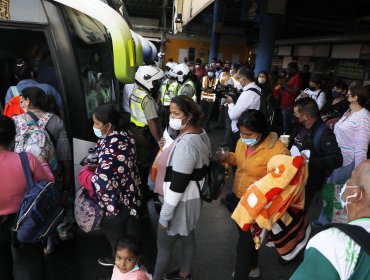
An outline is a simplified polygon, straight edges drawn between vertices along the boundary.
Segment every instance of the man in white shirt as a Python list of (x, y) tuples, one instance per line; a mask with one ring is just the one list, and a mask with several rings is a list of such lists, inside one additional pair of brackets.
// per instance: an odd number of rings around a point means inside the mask
[(231, 120), (231, 126), (234, 136), (234, 146), (236, 143), (240, 137), (239, 132), (237, 125), (237, 122), (241, 114), (248, 109), (255, 109), (259, 110), (260, 108), (261, 89), (255, 84), (254, 79), (254, 72), (246, 67), (241, 67), (238, 72), (238, 78), (243, 90), (239, 97), (235, 103), (232, 97), (228, 96), (226, 101), (228, 105), (228, 114)]
[(296, 100), (306, 97), (309, 97), (315, 100), (318, 106), (320, 111), (322, 110), (326, 102), (326, 96), (325, 92), (321, 89), (322, 84), (322, 80), (319, 75), (315, 74), (317, 75), (312, 75), (312, 76), (309, 82), (309, 87), (303, 90)]

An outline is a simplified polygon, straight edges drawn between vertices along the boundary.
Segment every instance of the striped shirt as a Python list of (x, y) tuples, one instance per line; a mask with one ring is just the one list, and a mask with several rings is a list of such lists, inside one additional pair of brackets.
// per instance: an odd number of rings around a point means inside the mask
[(349, 109), (343, 116), (336, 124), (334, 130), (335, 135), (343, 157), (343, 166), (346, 166), (350, 164), (355, 160), (355, 167), (363, 161), (367, 159), (367, 152), (370, 139), (370, 112), (365, 108), (357, 112), (352, 112)]
[(167, 235), (174, 235), (179, 234), (186, 237), (194, 228), (200, 216), (201, 208), (201, 200), (197, 180), (202, 188), (209, 163), (209, 158), (211, 151), (210, 140), (204, 131), (200, 134), (186, 134), (179, 139), (174, 145), (168, 157), (163, 189), (164, 189), (164, 203), (160, 215), (159, 223), (163, 226), (168, 227)]

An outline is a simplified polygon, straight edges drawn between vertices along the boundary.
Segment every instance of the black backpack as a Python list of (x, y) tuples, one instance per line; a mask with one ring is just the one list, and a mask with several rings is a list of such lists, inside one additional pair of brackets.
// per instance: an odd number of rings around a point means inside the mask
[(209, 203), (213, 201), (213, 200), (217, 200), (223, 189), (225, 185), (225, 169), (224, 165), (216, 160), (210, 159), (210, 163), (207, 167), (207, 172), (202, 190), (200, 187), (199, 181), (196, 181), (200, 194), (201, 199)]

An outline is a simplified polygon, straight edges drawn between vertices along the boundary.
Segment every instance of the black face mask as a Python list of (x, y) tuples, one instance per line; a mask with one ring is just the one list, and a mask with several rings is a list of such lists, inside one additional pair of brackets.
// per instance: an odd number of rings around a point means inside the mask
[(314, 87), (310, 86), (309, 87), (308, 86), (309, 90), (314, 91), (318, 90)]
[(224, 67), (223, 71), (228, 72), (229, 72), (230, 69), (228, 67)]
[(218, 72), (221, 68), (222, 67), (216, 67), (216, 69)]

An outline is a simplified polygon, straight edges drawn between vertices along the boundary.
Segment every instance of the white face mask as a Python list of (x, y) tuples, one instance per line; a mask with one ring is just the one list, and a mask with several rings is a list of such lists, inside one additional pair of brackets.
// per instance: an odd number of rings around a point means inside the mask
[[(340, 195), (340, 202), (343, 209), (348, 207), (346, 206), (352, 202), (353, 201), (349, 201), (350, 198), (354, 198), (357, 197), (357, 193), (353, 194), (346, 197), (345, 202), (342, 197), (346, 190), (347, 189), (351, 189), (360, 187), (358, 186), (347, 186), (346, 183), (345, 183), (341, 190)], [(360, 200), (362, 197), (362, 193), (361, 191), (361, 195)]]
[(258, 83), (260, 84), (264, 84), (266, 81), (266, 79), (262, 77), (258, 77)]
[(177, 130), (181, 130), (186, 127), (187, 123), (187, 122), (184, 124), (182, 124), (182, 121), (185, 117), (182, 119), (178, 119), (170, 118), (169, 121), (169, 125), (172, 129)]

